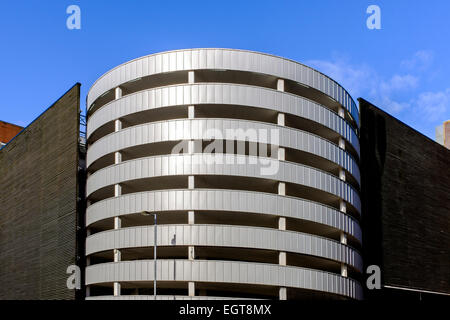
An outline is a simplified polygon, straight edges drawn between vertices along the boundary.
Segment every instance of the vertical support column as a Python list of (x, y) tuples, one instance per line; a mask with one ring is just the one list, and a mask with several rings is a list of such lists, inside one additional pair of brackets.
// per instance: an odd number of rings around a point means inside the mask
[(345, 201), (341, 199), (340, 202), (340, 211), (346, 213), (346, 203)]
[(121, 260), (121, 254), (120, 250), (116, 249), (114, 249), (114, 262), (120, 262)]
[(339, 107), (338, 112), (338, 114), (341, 118), (345, 118), (345, 109), (343, 107)]
[(194, 189), (195, 187), (195, 183), (194, 176), (188, 176), (188, 189)]
[(286, 195), (286, 187), (284, 182), (278, 182), (278, 194), (281, 195)]
[[(121, 163), (122, 159), (122, 154), (119, 152), (115, 152), (114, 155), (114, 163), (117, 164)], [(114, 187), (114, 196), (116, 197), (121, 195), (121, 188), (120, 184), (115, 184)], [(117, 132), (121, 130), (122, 128), (122, 124), (121, 120), (115, 120), (115, 132)], [(120, 91), (120, 88), (116, 88), (116, 90), (119, 89)]]
[(284, 230), (282, 231), (286, 230), (286, 218), (284, 217), (279, 217), (278, 220), (278, 229), (280, 230)]
[[(119, 282), (114, 282), (114, 296), (120, 296), (121, 294), (121, 286)], [(120, 250), (116, 249), (113, 250), (114, 262), (120, 262), (121, 260), (121, 254)], [(121, 221), (120, 217), (114, 217), (114, 229), (118, 229), (121, 228)], [(120, 188), (120, 185), (114, 185), (117, 186)]]
[[(121, 196), (122, 192), (122, 186), (119, 184), (115, 184), (114, 187), (114, 197), (117, 197)], [(115, 217), (114, 220), (114, 228), (117, 229), (121, 227), (121, 222), (119, 217)], [(115, 152), (115, 164), (117, 164), (121, 162), (121, 153), (119, 152)]]
[[(114, 258), (114, 262), (120, 262), (121, 260), (120, 250), (114, 249), (113, 252)], [(121, 218), (119, 217), (114, 217), (114, 229), (116, 230), (121, 228)], [(117, 183), (114, 187), (115, 193), (114, 191), (114, 196), (117, 197), (121, 195), (121, 186), (118, 184)], [(120, 295), (120, 285), (119, 288), (119, 294), (117, 295)]]
[(280, 91), (284, 92), (284, 79), (277, 79), (277, 90)]
[(192, 106), (188, 106), (188, 118), (190, 119), (194, 119), (195, 117), (195, 106), (191, 105)]
[(347, 245), (347, 236), (345, 232), (341, 232), (340, 235), (340, 243), (344, 245)]
[[(277, 120), (277, 124), (281, 126), (284, 126), (285, 124), (285, 117), (284, 113), (278, 113)], [(284, 92), (284, 80), (282, 79), (277, 79), (277, 90), (283, 92)]]
[[(285, 114), (283, 113), (278, 113), (277, 116), (277, 124), (280, 126), (285, 126)], [(278, 147), (278, 160), (285, 160), (285, 150), (286, 149)], [(277, 90), (283, 92), (284, 92), (284, 80), (282, 79), (277, 79)], [(279, 182), (278, 187), (278, 194), (283, 195), (285, 195), (285, 183), (283, 183)], [(282, 259), (281, 257), (280, 255), (280, 259)]]
[(195, 296), (195, 283), (193, 282), (189, 282), (188, 285), (188, 295), (191, 297)]
[(344, 277), (348, 277), (348, 274), (347, 265), (343, 263), (341, 265), (341, 276)]
[(285, 148), (281, 147), (279, 147), (278, 150), (278, 160), (283, 161), (285, 160)]
[(194, 71), (189, 71), (188, 74), (188, 83), (195, 83), (195, 75)]
[(287, 288), (283, 287), (282, 286), (279, 290), (279, 300), (287, 300)]
[[(339, 106), (338, 110), (338, 114), (341, 118), (345, 119), (345, 109), (341, 106)], [(339, 140), (339, 146), (340, 148), (345, 150), (345, 141), (343, 137), (340, 137)]]
[(343, 181), (346, 181), (346, 177), (345, 170), (341, 168), (339, 170), (339, 179)]
[[(192, 106), (188, 106), (188, 119), (194, 119), (195, 117), (195, 106), (191, 105)], [(193, 140), (189, 140), (191, 141), (188, 141), (188, 154), (191, 154), (195, 153), (195, 143)], [(188, 80), (189, 83), (193, 83), (195, 79), (194, 78), (194, 73), (193, 71), (189, 71), (188, 76), (189, 79)]]
[[(286, 230), (286, 218), (284, 217), (279, 217), (278, 220), (278, 229), (281, 230)], [(279, 254), (279, 264), (285, 266), (286, 264), (286, 252), (280, 251)]]
[(193, 246), (188, 246), (188, 260), (194, 260), (195, 258), (195, 247)]
[[(121, 284), (118, 282), (114, 282), (113, 286), (114, 296), (121, 296)], [(114, 262), (121, 262), (121, 253), (119, 249), (114, 249), (113, 252)], [(122, 193), (122, 188), (120, 184), (114, 184), (114, 196), (119, 197)], [(122, 159), (122, 154), (119, 152), (115, 152), (114, 157), (114, 163), (117, 164), (121, 163)], [(121, 228), (121, 217), (114, 217), (114, 230)], [(115, 132), (119, 132), (122, 128), (122, 124), (121, 120), (117, 119), (114, 124), (115, 126)], [(118, 86), (115, 90), (115, 99), (118, 99), (122, 97), (122, 90)]]
[(188, 143), (188, 154), (192, 154), (195, 153), (195, 141), (193, 140), (189, 140)]
[[(279, 217), (278, 220), (278, 229), (281, 230), (286, 230), (286, 218), (284, 217)], [(286, 252), (282, 251), (280, 251), (279, 254), (279, 265), (286, 266)], [(286, 288), (284, 287), (280, 287), (279, 291), (280, 299), (281, 300), (286, 300)]]
[[(341, 276), (346, 277), (347, 277), (347, 267), (346, 265), (342, 263), (341, 266)], [(345, 201), (341, 199), (340, 202), (340, 211), (344, 213), (346, 213), (346, 203)], [(347, 240), (347, 238), (346, 236), (342, 231), (341, 236), (341, 243), (346, 244)]]
[(121, 152), (115, 152), (114, 155), (114, 163), (117, 164), (121, 163), (122, 159), (122, 155)]
[(286, 252), (279, 252), (279, 265), (286, 266)]
[(195, 224), (195, 212), (193, 211), (188, 211), (188, 224)]
[(281, 126), (285, 126), (285, 114), (283, 113), (278, 113), (277, 118), (277, 124)]
[(114, 282), (114, 296), (120, 296), (121, 294), (121, 286), (119, 282)]
[[(188, 246), (188, 260), (194, 260), (195, 258), (195, 247), (193, 246)], [(195, 222), (195, 212), (193, 211), (188, 211), (188, 223), (189, 225), (193, 225)]]
[(116, 230), (121, 228), (121, 218), (119, 217), (115, 217), (114, 222), (114, 229)]
[(153, 284), (154, 300), (156, 300), (157, 284), (157, 216), (155, 212), (154, 217), (154, 253), (153, 251), (154, 259), (154, 279)]
[[(278, 220), (278, 229), (281, 230), (286, 230), (286, 218), (284, 217), (279, 217)], [(286, 265), (286, 252), (280, 251), (279, 254), (279, 265)], [(278, 187), (278, 194), (283, 195), (285, 195), (285, 183), (279, 182)], [(281, 287), (280, 290), (280, 300), (286, 300), (286, 288)]]
[(122, 89), (120, 87), (116, 87), (115, 90), (115, 100), (120, 99), (122, 96)]
[(117, 197), (121, 195), (121, 191), (122, 189), (120, 184), (115, 184), (114, 187), (114, 196)]
[(117, 120), (119, 119), (115, 120), (115, 132), (117, 132), (121, 130), (122, 128), (122, 124), (121, 120)]
[[(85, 287), (85, 293), (86, 297), (89, 297), (90, 295), (90, 287), (91, 286), (87, 285)], [(85, 268), (89, 266), (90, 264), (90, 256), (88, 256), (87, 255), (86, 260)], [(91, 231), (88, 227), (86, 230), (86, 238), (90, 236), (91, 235)], [(90, 203), (87, 204), (90, 205)]]

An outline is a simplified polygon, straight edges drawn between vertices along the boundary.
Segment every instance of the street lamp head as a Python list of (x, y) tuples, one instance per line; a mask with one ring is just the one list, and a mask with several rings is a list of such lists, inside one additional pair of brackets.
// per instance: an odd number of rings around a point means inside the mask
[(142, 211), (140, 214), (144, 216), (149, 216), (152, 214), (148, 211)]

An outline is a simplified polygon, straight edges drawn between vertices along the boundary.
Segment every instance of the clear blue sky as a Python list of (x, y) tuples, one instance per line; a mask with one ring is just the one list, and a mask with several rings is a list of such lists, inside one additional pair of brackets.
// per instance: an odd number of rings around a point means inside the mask
[[(76, 82), (82, 82), (82, 107), (84, 111), (86, 93), (96, 78), (113, 67), (133, 58), (165, 50), (199, 47), (217, 47), (255, 50), (282, 56), (308, 64), (331, 76), (345, 87), (355, 99), (362, 96), (434, 140), (434, 127), (450, 117), (450, 1), (363, 0), (343, 1), (281, 1), (212, 1), (101, 1), (97, 0), (81, 1), (27, 1), (18, 0), (3, 2), (0, 11), (0, 32), (2, 45), (0, 52), (0, 119), (25, 126), (40, 114)], [(381, 9), (381, 30), (369, 30), (366, 26), (366, 7), (376, 3)], [(66, 29), (66, 9), (71, 3), (81, 7), (81, 30)]]

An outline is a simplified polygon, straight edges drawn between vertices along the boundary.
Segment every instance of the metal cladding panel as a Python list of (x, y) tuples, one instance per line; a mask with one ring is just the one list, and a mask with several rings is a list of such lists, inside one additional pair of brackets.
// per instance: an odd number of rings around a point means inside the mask
[[(361, 117), (361, 139), (364, 145), (361, 153), (363, 173), (362, 195), (364, 200), (363, 212), (365, 263), (369, 265), (380, 265), (383, 285), (450, 294), (450, 169), (449, 165), (450, 151), (404, 124), (363, 99), (360, 99)], [(377, 293), (368, 291), (366, 295), (370, 298), (378, 298)], [(391, 297), (388, 291), (382, 290), (381, 294), (387, 297)], [(406, 296), (408, 291), (400, 291)], [(414, 300), (420, 299), (415, 295)]]
[(24, 128), (13, 124), (2, 121), (0, 121), (0, 142), (5, 143), (7, 143), (17, 135), (17, 134)]
[[(188, 281), (234, 283), (266, 285), (308, 289), (337, 294), (356, 299), (362, 299), (362, 287), (352, 279), (342, 277), (338, 275), (325, 272), (297, 267), (281, 266), (259, 263), (200, 260), (191, 261), (183, 260), (158, 260), (157, 265), (157, 281)], [(138, 261), (107, 263), (94, 265), (86, 267), (86, 284), (120, 281), (125, 282), (153, 281), (153, 272), (147, 273), (144, 278), (144, 273), (135, 270), (153, 270), (153, 260), (136, 260)], [(336, 280), (336, 286), (330, 287), (323, 285), (330, 277)], [(116, 270), (119, 270), (119, 276), (117, 276)], [(174, 262), (177, 268), (173, 268)], [(295, 281), (288, 281), (290, 279)]]
[[(157, 246), (171, 246), (173, 237), (177, 239), (176, 246), (207, 246), (253, 248), (269, 250), (276, 250), (311, 255), (341, 262), (352, 265), (362, 272), (362, 262), (358, 252), (353, 249), (338, 242), (312, 235), (289, 231), (284, 231), (255, 227), (248, 227), (213, 225), (166, 225), (157, 227)], [(150, 247), (154, 245), (154, 226), (134, 227), (101, 232), (88, 237), (86, 241), (86, 255), (107, 250), (140, 247)], [(147, 241), (143, 243), (140, 236), (141, 232), (148, 234)], [(303, 243), (312, 243), (311, 247), (303, 247)], [(224, 234), (230, 234), (230, 237), (223, 237)]]
[[(320, 204), (291, 197), (270, 194), (245, 191), (219, 190), (167, 190), (163, 191), (155, 191), (124, 195), (100, 201), (88, 207), (86, 217), (86, 226), (98, 221), (112, 217), (136, 213), (144, 211), (155, 212), (164, 211), (160, 199), (164, 193), (167, 197), (176, 199), (169, 202), (165, 210), (170, 211), (180, 210), (176, 203), (182, 200), (186, 203), (181, 210), (204, 210), (250, 212), (275, 215), (308, 220), (324, 224), (349, 233), (357, 239), (361, 239), (361, 231), (358, 222), (351, 217), (335, 209)], [(136, 197), (136, 206), (134, 211), (127, 207), (121, 207), (119, 203), (132, 196)]]
[(77, 180), (78, 172), (79, 101), (80, 85), (76, 84), (0, 151), (0, 299), (75, 299), (75, 292), (66, 288), (67, 277), (66, 270), (68, 266), (76, 263), (77, 247), (76, 241), (78, 184)]
[[(96, 172), (90, 176), (87, 182), (87, 195), (91, 194), (95, 191), (110, 185), (136, 179), (165, 176), (177, 175), (176, 168), (170, 165), (175, 159), (181, 159), (184, 166), (184, 175), (202, 175), (219, 174), (239, 176), (245, 176), (268, 179), (273, 179), (286, 182), (308, 186), (333, 194), (338, 197), (342, 197), (351, 204), (360, 212), (361, 205), (359, 196), (355, 190), (345, 182), (327, 173), (303, 165), (266, 158), (270, 166), (278, 166), (278, 172), (268, 175), (264, 174), (264, 167), (257, 161), (256, 157), (226, 154), (222, 155), (215, 155), (222, 157), (221, 164), (217, 164), (217, 161), (211, 164), (208, 155), (199, 154), (189, 155), (181, 155), (157, 156), (128, 161), (107, 167)], [(138, 165), (148, 166), (149, 170), (149, 176), (136, 176), (133, 171)], [(322, 175), (329, 177), (332, 183), (321, 187), (318, 182)], [(121, 168), (125, 168), (123, 177), (119, 175)], [(252, 173), (250, 167), (255, 167)], [(335, 184), (339, 188), (334, 188)]]
[[(87, 156), (87, 167), (103, 156), (120, 150), (135, 146), (165, 141), (196, 140), (202, 139), (209, 140), (214, 138), (225, 139), (224, 132), (236, 132), (236, 141), (248, 141), (254, 143), (267, 143), (272, 138), (253, 135), (248, 130), (265, 130), (265, 132), (278, 132), (280, 140), (275, 142), (280, 146), (311, 153), (336, 163), (352, 174), (359, 183), (360, 179), (360, 174), (357, 162), (344, 150), (327, 140), (304, 131), (246, 120), (193, 119), (187, 120), (183, 119), (152, 123), (135, 126), (107, 135), (94, 143), (89, 149)], [(151, 136), (145, 139), (145, 132), (154, 132)], [(243, 134), (238, 134), (240, 129)], [(248, 136), (243, 132), (249, 132)], [(308, 143), (304, 143), (305, 139)]]
[[(356, 123), (359, 123), (359, 115), (356, 105), (347, 92), (335, 82), (319, 72), (296, 62), (282, 58), (254, 52), (225, 49), (192, 49), (173, 52), (165, 52), (136, 59), (115, 68), (104, 75), (96, 81), (89, 92), (87, 102), (89, 108), (94, 101), (104, 93), (118, 86), (123, 83), (142, 77), (160, 73), (186, 70), (211, 69), (222, 69), (253, 72), (270, 75), (302, 83), (311, 87), (328, 95), (337, 101), (347, 109), (354, 119)], [(176, 62), (179, 60), (175, 58), (169, 59), (170, 55), (174, 56), (178, 53), (191, 56), (191, 65), (185, 64), (182, 66)], [(333, 89), (328, 92), (324, 82), (318, 79), (328, 79)], [(144, 60), (147, 60), (149, 65), (156, 65), (148, 70), (143, 70)], [(229, 63), (223, 63), (223, 61), (228, 60), (223, 58), (224, 53), (230, 56)], [(222, 56), (222, 59), (215, 59), (215, 55)], [(250, 63), (252, 62), (261, 59), (261, 63)], [(186, 56), (185, 61), (190, 59)], [(139, 65), (140, 70), (137, 69)]]
[[(87, 128), (88, 137), (97, 129), (106, 123), (127, 115), (146, 110), (185, 105), (204, 104), (225, 104), (258, 107), (287, 113), (317, 122), (343, 135), (353, 146), (359, 155), (360, 148), (358, 139), (354, 130), (345, 120), (329, 109), (307, 99), (287, 93), (269, 89), (250, 86), (230, 84), (189, 84), (145, 90), (128, 95), (120, 99), (112, 101), (98, 110), (90, 117)], [(149, 102), (141, 105), (134, 101), (141, 99)], [(204, 94), (198, 97), (197, 91), (203, 92), (210, 91), (208, 95)], [(155, 97), (168, 96), (172, 99), (166, 98), (163, 102), (162, 98), (152, 99), (156, 95)], [(226, 99), (231, 96), (232, 100)]]

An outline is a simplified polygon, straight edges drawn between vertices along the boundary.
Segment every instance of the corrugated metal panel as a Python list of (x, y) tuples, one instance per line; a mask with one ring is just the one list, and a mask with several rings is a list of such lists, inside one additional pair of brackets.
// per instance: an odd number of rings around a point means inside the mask
[[(326, 126), (344, 136), (354, 147), (358, 154), (360, 149), (358, 139), (355, 132), (349, 124), (342, 118), (332, 111), (320, 105), (309, 100), (286, 93), (268, 89), (242, 85), (224, 84), (191, 84), (170, 87), (171, 93), (166, 93), (176, 100), (171, 103), (167, 100), (165, 104), (160, 98), (154, 100), (153, 95), (160, 97), (169, 88), (158, 88), (142, 91), (128, 95), (118, 100), (113, 101), (96, 111), (89, 119), (87, 130), (88, 137), (97, 129), (106, 123), (127, 115), (141, 111), (180, 105), (203, 104), (208, 103), (221, 104), (244, 105), (275, 110), (291, 114), (312, 120)], [(199, 90), (204, 92), (207, 87), (212, 89), (208, 97), (204, 96), (200, 99), (196, 99), (196, 92)], [(133, 99), (141, 99), (148, 102), (142, 105), (133, 102)], [(177, 97), (184, 95), (180, 102)], [(226, 98), (230, 96), (233, 97), (233, 101)], [(331, 119), (331, 123), (327, 125), (328, 119)], [(279, 100), (281, 103), (275, 103), (274, 100)]]
[[(95, 142), (88, 150), (88, 166), (100, 158), (108, 154), (124, 149), (142, 144), (156, 143), (164, 141), (195, 140), (201, 139), (208, 140), (215, 138), (221, 139), (228, 138), (224, 136), (224, 132), (239, 132), (238, 129), (249, 134), (235, 135), (233, 138), (238, 141), (248, 141), (258, 143), (265, 143), (265, 139), (261, 134), (257, 135), (258, 130), (269, 132), (277, 131), (279, 136), (279, 141), (275, 142), (280, 146), (299, 150), (315, 154), (328, 160), (334, 162), (343, 167), (354, 176), (357, 181), (360, 182), (360, 172), (356, 161), (344, 150), (324, 139), (304, 131), (266, 124), (254, 121), (240, 120), (231, 120), (211, 119), (203, 120), (197, 119), (187, 120), (184, 119), (180, 120), (174, 120), (145, 124), (131, 127), (108, 135)], [(145, 140), (144, 137), (146, 131), (154, 132), (154, 135)], [(266, 138), (270, 141), (275, 139), (268, 134)], [(308, 141), (305, 145), (305, 140)]]
[[(144, 192), (107, 199), (96, 203), (87, 208), (86, 224), (89, 225), (97, 221), (110, 217), (129, 214), (142, 211), (159, 212), (163, 211), (161, 201), (157, 200), (163, 193), (174, 200), (169, 202), (166, 211), (181, 210), (176, 204), (180, 198), (184, 200), (188, 200), (182, 210), (193, 210), (236, 211), (278, 215), (298, 219), (303, 219), (325, 224), (352, 234), (357, 239), (361, 239), (361, 232), (358, 222), (351, 217), (332, 208), (316, 203), (295, 198), (270, 194), (245, 191), (219, 190), (186, 190), (182, 191), (172, 190), (167, 190), (163, 191), (158, 191)], [(136, 206), (134, 212), (127, 207), (120, 208), (120, 201), (132, 196), (136, 197)], [(245, 202), (245, 206), (240, 204)]]
[[(333, 81), (324, 75), (308, 67), (292, 61), (277, 57), (254, 52), (250, 52), (226, 49), (193, 49), (174, 52), (166, 52), (140, 58), (126, 63), (112, 70), (104, 75), (94, 83), (88, 95), (88, 107), (101, 95), (105, 92), (118, 86), (122, 83), (141, 77), (159, 73), (185, 70), (208, 69), (221, 69), (225, 68), (229, 70), (246, 71), (261, 73), (288, 79), (308, 85), (331, 96), (333, 98), (341, 103), (350, 113), (357, 123), (359, 123), (359, 117), (356, 105), (347, 92)], [(221, 59), (215, 59), (215, 55), (220, 51), (230, 53), (229, 63), (223, 64)], [(155, 64), (156, 69), (144, 70), (142, 60), (148, 60), (150, 65)], [(328, 92), (322, 84), (322, 79), (327, 79), (331, 85), (332, 90)], [(186, 62), (182, 67), (178, 62), (177, 54), (187, 55), (184, 59), (180, 58)], [(260, 57), (265, 62), (261, 63), (251, 63), (257, 61)], [(303, 75), (304, 71), (307, 75), (306, 79)], [(192, 65), (189, 65), (188, 60), (191, 60)]]
[[(272, 175), (268, 175), (262, 174), (264, 169), (260, 163), (254, 159), (255, 164), (250, 164), (251, 156), (244, 156), (227, 154), (223, 156), (222, 164), (213, 163), (209, 164), (208, 155), (201, 154), (187, 155), (181, 154), (179, 155), (157, 156), (128, 161), (99, 170), (88, 178), (86, 191), (88, 196), (93, 192), (109, 185), (135, 179), (172, 175), (177, 175), (176, 168), (169, 168), (169, 163), (174, 159), (182, 159), (183, 163), (190, 163), (185, 168), (184, 175), (195, 174), (201, 174), (205, 175), (221, 173), (225, 169), (229, 171), (225, 175), (246, 176), (266, 178), (313, 187), (317, 187), (317, 182), (322, 175), (329, 176), (332, 183), (325, 186), (319, 190), (331, 193), (342, 198), (354, 206), (356, 210), (360, 211), (360, 201), (359, 196), (355, 190), (345, 182), (327, 173), (308, 167), (294, 163), (275, 160), (268, 160), (271, 166), (278, 166), (279, 170)], [(137, 165), (149, 166), (149, 176), (138, 176), (132, 175), (131, 168)], [(125, 174), (123, 179), (117, 176), (123, 166), (125, 169)], [(250, 175), (250, 167), (255, 166), (254, 174)], [(314, 174), (310, 181), (302, 181), (305, 177), (308, 178)], [(332, 185), (337, 185), (339, 188), (335, 190)], [(299, 170), (304, 170), (304, 174), (299, 173)], [(346, 186), (349, 192), (344, 192)]]

